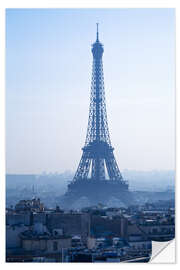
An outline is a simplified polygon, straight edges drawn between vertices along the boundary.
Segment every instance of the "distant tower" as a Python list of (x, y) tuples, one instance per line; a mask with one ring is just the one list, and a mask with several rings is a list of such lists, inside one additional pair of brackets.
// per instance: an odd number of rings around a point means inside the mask
[(102, 58), (104, 50), (102, 45), (99, 40), (98, 23), (97, 26), (96, 42), (92, 46), (93, 61), (91, 89), (90, 104), (88, 125), (85, 145), (82, 149), (83, 151), (81, 159), (73, 180), (68, 186), (68, 191), (65, 195), (75, 199), (82, 195), (88, 197), (91, 201), (104, 202), (108, 196), (116, 196), (121, 197), (120, 193), (128, 190), (128, 184), (122, 177), (113, 153), (114, 148), (111, 145), (107, 119), (104, 84), (103, 65)]
[(33, 183), (32, 188), (32, 193), (34, 199), (36, 196), (35, 187)]

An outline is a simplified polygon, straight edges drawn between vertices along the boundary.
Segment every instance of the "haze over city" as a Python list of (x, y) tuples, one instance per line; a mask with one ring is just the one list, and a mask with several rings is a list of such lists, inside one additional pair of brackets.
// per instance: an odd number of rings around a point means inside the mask
[(6, 9), (6, 192), (5, 212), (6, 218), (6, 244), (5, 248), (6, 262), (10, 263), (19, 262), (51, 263), (86, 262), (92, 263), (153, 262), (164, 248), (164, 243), (174, 241), (175, 235), (175, 91), (175, 9)]
[(26, 10), (22, 9), (7, 9), (6, 26), (6, 161), (7, 173), (40, 173), (44, 171), (57, 171), (62, 172), (69, 169), (75, 171), (81, 156), (86, 134), (89, 108), (92, 62), (91, 45), (95, 40), (96, 22), (99, 22), (99, 39), (104, 45), (104, 54), (103, 58), (105, 81), (106, 100), (108, 120), (112, 144), (115, 149), (115, 154), (120, 170), (128, 169), (137, 170), (173, 170), (175, 165), (175, 99), (175, 9), (47, 9)]

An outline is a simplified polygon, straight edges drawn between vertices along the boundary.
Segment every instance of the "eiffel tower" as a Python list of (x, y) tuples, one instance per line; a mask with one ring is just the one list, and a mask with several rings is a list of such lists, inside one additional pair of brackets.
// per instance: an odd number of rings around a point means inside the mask
[(104, 83), (103, 66), (102, 56), (104, 51), (102, 43), (100, 43), (99, 38), (98, 23), (97, 26), (96, 42), (92, 46), (93, 61), (91, 89), (90, 104), (88, 125), (85, 145), (82, 149), (83, 152), (76, 172), (73, 179), (68, 186), (68, 190), (65, 195), (66, 200), (72, 203), (79, 198), (85, 196), (92, 203), (105, 203), (109, 198), (113, 197), (118, 198), (127, 204), (127, 198), (129, 197), (128, 184), (123, 178), (119, 169), (113, 152), (114, 148), (112, 147), (110, 138), (107, 118)]

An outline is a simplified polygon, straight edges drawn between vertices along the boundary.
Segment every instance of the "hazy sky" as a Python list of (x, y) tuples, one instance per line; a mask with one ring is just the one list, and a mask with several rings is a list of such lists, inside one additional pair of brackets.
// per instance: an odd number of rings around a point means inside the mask
[(120, 170), (127, 169), (145, 170), (158, 169), (174, 169), (175, 163), (175, 25), (175, 9), (8, 9), (6, 13), (6, 157), (7, 173), (39, 173), (43, 171), (52, 172), (76, 169), (82, 153), (81, 149), (85, 141), (88, 118), (92, 64), (91, 44), (95, 41), (96, 31), (96, 22), (99, 22), (99, 39), (104, 45), (104, 53), (103, 57), (107, 110), (110, 133), (112, 144), (115, 148), (115, 154)]

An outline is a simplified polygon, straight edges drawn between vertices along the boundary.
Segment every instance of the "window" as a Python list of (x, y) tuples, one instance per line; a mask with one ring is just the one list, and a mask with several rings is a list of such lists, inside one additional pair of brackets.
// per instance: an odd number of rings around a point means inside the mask
[(53, 249), (54, 251), (58, 250), (58, 243), (59, 242), (55, 241), (53, 243)]

